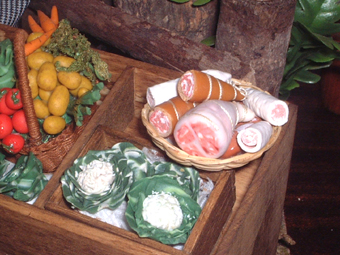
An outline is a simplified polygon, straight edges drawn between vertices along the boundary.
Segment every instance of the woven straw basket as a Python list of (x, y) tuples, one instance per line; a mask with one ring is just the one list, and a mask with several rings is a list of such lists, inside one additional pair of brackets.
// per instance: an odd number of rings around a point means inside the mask
[[(269, 141), (264, 148), (259, 151), (255, 153), (246, 153), (225, 159), (215, 159), (197, 156), (192, 156), (185, 152), (165, 138), (159, 136), (153, 126), (149, 123), (148, 118), (151, 109), (149, 105), (145, 104), (142, 110), (141, 116), (143, 123), (147, 129), (147, 131), (151, 137), (153, 142), (162, 150), (166, 152), (169, 157), (178, 163), (187, 166), (193, 166), (199, 169), (209, 171), (214, 171), (229, 170), (243, 166), (256, 159), (262, 156), (264, 152), (271, 148), (277, 139), (281, 131), (281, 127), (273, 127), (273, 133)], [(235, 84), (245, 88), (249, 88), (249, 87), (263, 91), (259, 88), (250, 84), (250, 83), (235, 79), (232, 80)]]
[(23, 29), (18, 29), (3, 25), (0, 25), (0, 29), (6, 33), (6, 38), (9, 38), (13, 42), (14, 48), (14, 53), (17, 76), (17, 86), (20, 91), (29, 131), (29, 139), (26, 143), (20, 154), (25, 155), (32, 151), (36, 157), (42, 162), (43, 166), (44, 172), (54, 172), (70, 149), (83, 130), (85, 125), (85, 123), (80, 127), (78, 127), (73, 123), (67, 126), (62, 133), (46, 143), (42, 143), (42, 136), (39, 124), (35, 114), (28, 78), (28, 69), (25, 57), (24, 46), (28, 35)]

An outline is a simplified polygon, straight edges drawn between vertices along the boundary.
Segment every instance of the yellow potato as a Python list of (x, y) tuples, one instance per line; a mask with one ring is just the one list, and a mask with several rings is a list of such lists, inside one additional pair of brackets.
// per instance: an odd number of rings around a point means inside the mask
[(36, 115), (36, 117), (40, 119), (44, 119), (48, 117), (50, 114), (50, 113), (46, 104), (42, 100), (38, 99), (34, 99), (33, 102), (34, 108)]
[(75, 89), (79, 87), (82, 80), (81, 76), (79, 73), (75, 72), (69, 72), (61, 71), (59, 72), (58, 73), (58, 78), (59, 82), (65, 86), (69, 89)]
[(53, 90), (49, 91), (44, 90), (39, 88), (38, 93), (40, 98), (45, 101), (47, 102), (48, 101), (50, 97), (53, 92)]
[(52, 62), (45, 62), (40, 68), (38, 72), (37, 81), (39, 88), (49, 91), (54, 90), (57, 85), (57, 73), (55, 67)]
[(59, 133), (63, 131), (66, 126), (66, 122), (65, 121), (62, 117), (56, 116), (50, 116), (45, 119), (43, 124), (43, 128), (46, 133), (54, 135)]
[(70, 98), (70, 94), (68, 90), (65, 86), (61, 85), (59, 86), (57, 86), (50, 97), (48, 101), (48, 106), (49, 112), (53, 115), (57, 116), (61, 116), (65, 114), (69, 103)]
[[(27, 39), (27, 42), (33, 41), (34, 40), (44, 34), (39, 32), (38, 32), (34, 32), (30, 34), (29, 35)], [(47, 46), (50, 42), (50, 38), (46, 39), (48, 40), (43, 44), (43, 46)]]
[(77, 97), (79, 98), (83, 95), (89, 91), (88, 89), (83, 87), (84, 88), (80, 88), (78, 92)]
[(31, 69), (28, 73), (29, 86), (30, 86), (32, 98), (34, 98), (38, 96), (38, 91), (39, 89), (37, 83), (37, 79), (38, 71), (34, 69)]
[(58, 61), (61, 67), (66, 67), (66, 68), (70, 66), (75, 60), (76, 59), (66, 56), (58, 56), (53, 59), (53, 63), (56, 64)]
[(39, 70), (40, 67), (46, 62), (50, 62), (52, 63), (54, 58), (52, 54), (46, 52), (40, 51), (36, 52), (34, 52), (27, 57), (27, 63), (30, 69), (34, 69)]
[(82, 80), (78, 88), (77, 88), (73, 90), (69, 90), (70, 93), (74, 96), (78, 96), (78, 93), (79, 89), (84, 88), (89, 89), (87, 90), (92, 90), (93, 86), (91, 81), (86, 77), (85, 76), (81, 76)]

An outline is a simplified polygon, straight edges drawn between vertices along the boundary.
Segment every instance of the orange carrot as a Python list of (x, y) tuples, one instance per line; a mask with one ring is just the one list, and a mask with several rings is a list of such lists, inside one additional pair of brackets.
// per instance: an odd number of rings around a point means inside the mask
[(59, 24), (59, 18), (58, 11), (56, 6), (53, 6), (51, 10), (51, 19), (53, 23), (54, 23), (57, 28)]
[(45, 32), (47, 32), (53, 29), (56, 29), (56, 26), (52, 21), (46, 14), (39, 10), (37, 11), (40, 22), (40, 24), (42, 28)]
[(44, 33), (44, 31), (41, 27), (34, 19), (30, 14), (28, 17), (28, 20), (29, 26), (32, 31), (33, 32), (37, 32)]
[(38, 49), (49, 39), (56, 29), (57, 28), (52, 28), (54, 29), (49, 30), (39, 37), (25, 44), (25, 55), (27, 56), (34, 52), (34, 51)]

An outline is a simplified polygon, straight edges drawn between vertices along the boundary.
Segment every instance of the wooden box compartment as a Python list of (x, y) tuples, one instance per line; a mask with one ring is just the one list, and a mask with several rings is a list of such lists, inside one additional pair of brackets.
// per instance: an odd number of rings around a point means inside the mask
[[(216, 242), (220, 232), (224, 224), (227, 220), (230, 214), (235, 199), (234, 180), (231, 174), (227, 172), (223, 172), (215, 183), (215, 187), (208, 200), (184, 247), (183, 254), (209, 254), (213, 248)], [(146, 238), (139, 238), (136, 234), (102, 222), (84, 215), (75, 210), (71, 209), (69, 203), (63, 199), (61, 184), (47, 203), (45, 209), (50, 210), (54, 212), (73, 219), (79, 222), (83, 222), (92, 226), (109, 232), (113, 235), (118, 235), (127, 239), (125, 245), (129, 246), (129, 242), (135, 242), (141, 245), (152, 247), (157, 254), (157, 251), (165, 251), (171, 254), (176, 254), (180, 252), (171, 247)], [(134, 137), (122, 132), (113, 130), (107, 127), (99, 125), (96, 129), (91, 138), (81, 151), (78, 157), (84, 156), (88, 150), (102, 150), (111, 148), (114, 144), (125, 141), (130, 142), (140, 149), (144, 147), (150, 148), (154, 148), (150, 141), (138, 137)]]
[[(90, 134), (89, 139), (85, 142), (80, 150), (74, 145), (76, 152), (71, 150), (72, 157), (63, 162), (66, 165), (71, 166), (76, 158), (82, 157), (90, 150), (103, 150), (111, 148), (114, 144), (125, 141), (130, 142), (140, 149), (144, 147), (157, 149), (148, 136), (140, 118), (140, 112), (145, 103), (146, 87), (156, 84), (162, 80), (144, 70), (136, 68), (127, 68), (119, 78), (99, 109), (92, 118), (91, 122), (98, 124), (93, 130), (89, 130)], [(117, 235), (126, 238), (126, 246), (131, 242), (150, 247), (157, 253), (161, 251), (171, 254), (183, 253), (188, 254), (209, 254), (213, 248), (219, 236), (220, 231), (227, 220), (232, 210), (235, 200), (235, 191), (233, 174), (229, 172), (210, 173), (202, 171), (201, 176), (203, 179), (209, 177), (215, 183), (215, 187), (210, 196), (182, 251), (176, 249), (147, 238), (139, 238), (137, 234), (108, 224), (84, 215), (75, 210), (71, 209), (69, 203), (64, 200), (60, 183), (45, 205), (45, 209), (72, 219), (109, 232), (113, 235)], [(63, 172), (66, 168), (58, 169)], [(84, 136), (88, 136), (84, 130)], [(164, 156), (164, 153), (158, 149)]]

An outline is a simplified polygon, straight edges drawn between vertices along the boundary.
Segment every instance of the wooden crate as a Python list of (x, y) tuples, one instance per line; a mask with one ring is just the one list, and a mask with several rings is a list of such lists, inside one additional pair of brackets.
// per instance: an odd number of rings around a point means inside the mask
[[(72, 165), (74, 159), (86, 151), (94, 139), (102, 139), (107, 144), (124, 139), (130, 139), (137, 145), (152, 145), (144, 127), (139, 119), (141, 108), (144, 104), (146, 87), (171, 79), (178, 78), (181, 73), (105, 52), (100, 52), (103, 59), (108, 62), (114, 85), (107, 96), (65, 158), (35, 203), (30, 205), (0, 194), (0, 254), (141, 254), (241, 254), (275, 254), (281, 222), (283, 205), (294, 138), (297, 110), (296, 105), (289, 105), (290, 109), (289, 121), (283, 128), (275, 145), (259, 159), (233, 172), (201, 172), (203, 177), (210, 177), (216, 184), (215, 193), (210, 198), (207, 206), (212, 205), (212, 208), (206, 207), (189, 238), (183, 251), (180, 251), (152, 240), (139, 238), (134, 233), (122, 230), (88, 217), (84, 217), (71, 210), (61, 197), (60, 178), (65, 170)], [(236, 200), (229, 215), (221, 215), (225, 209), (219, 207), (229, 207), (232, 200), (226, 200), (225, 195), (236, 186)]]

